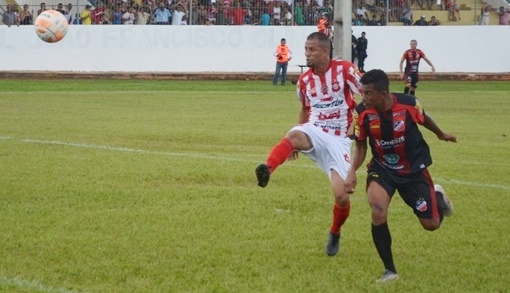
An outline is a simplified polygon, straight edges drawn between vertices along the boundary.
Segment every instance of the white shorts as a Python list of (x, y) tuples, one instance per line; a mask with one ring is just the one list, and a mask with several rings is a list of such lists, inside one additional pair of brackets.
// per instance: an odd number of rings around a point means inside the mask
[(301, 131), (307, 135), (312, 144), (312, 148), (301, 152), (315, 162), (319, 168), (325, 172), (331, 181), (331, 170), (335, 170), (339, 174), (342, 179), (345, 179), (350, 166), (351, 138), (336, 136), (324, 132), (321, 128), (317, 127), (310, 123), (306, 123), (292, 128), (291, 130), (297, 130)]

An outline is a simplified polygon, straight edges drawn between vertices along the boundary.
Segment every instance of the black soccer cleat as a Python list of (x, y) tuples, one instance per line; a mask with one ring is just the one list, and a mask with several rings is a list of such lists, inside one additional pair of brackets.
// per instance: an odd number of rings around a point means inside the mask
[(328, 236), (328, 242), (325, 248), (325, 251), (328, 256), (335, 256), (338, 252), (340, 248), (340, 234), (334, 234), (330, 232)]
[(258, 185), (263, 188), (266, 187), (269, 181), (270, 177), (270, 173), (268, 165), (262, 164), (258, 166), (255, 171), (258, 181)]

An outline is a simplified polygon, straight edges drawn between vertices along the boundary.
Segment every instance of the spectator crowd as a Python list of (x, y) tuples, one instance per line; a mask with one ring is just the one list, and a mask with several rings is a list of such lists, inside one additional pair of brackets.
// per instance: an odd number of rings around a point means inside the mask
[[(5, 9), (0, 9), (4, 25), (26, 25), (33, 24), (38, 14), (47, 9), (55, 9), (64, 14), (70, 24), (97, 25), (106, 24), (119, 25), (123, 24), (128, 25), (242, 25), (281, 25), (316, 26), (325, 15), (331, 21), (334, 13), (333, 0), (89, 0), (85, 5), (74, 10), (71, 3), (64, 5), (60, 3), (55, 7), (47, 7), (43, 1), (36, 13), (25, 4), (23, 8), (8, 4)], [(455, 0), (442, 0), (440, 5), (431, 0), (387, 0), (356, 0), (352, 0), (352, 7), (353, 17), (352, 26), (383, 26), (390, 22), (400, 22), (404, 25), (415, 25), (420, 26), (441, 24), (434, 15), (427, 21), (423, 16), (414, 21), (412, 6), (430, 10), (445, 10), (449, 11), (448, 21), (460, 20), (459, 3)], [(510, 11), (501, 7), (499, 11), (484, 5), (481, 12), (481, 24), (486, 24), (486, 18), (489, 12), (497, 13), (500, 18), (500, 24), (508, 24)]]

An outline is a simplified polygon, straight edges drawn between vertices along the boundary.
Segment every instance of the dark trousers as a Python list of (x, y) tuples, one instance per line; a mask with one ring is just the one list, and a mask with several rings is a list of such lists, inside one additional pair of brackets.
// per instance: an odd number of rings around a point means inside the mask
[(287, 72), (288, 62), (282, 63), (276, 62), (276, 68), (273, 80), (273, 84), (276, 85), (277, 83), (281, 72), (282, 75), (281, 82), (282, 85), (285, 84), (287, 76)]
[(358, 69), (363, 72), (364, 70), (364, 62), (367, 57), (367, 55), (366, 51), (359, 51), (357, 52), (358, 64)]

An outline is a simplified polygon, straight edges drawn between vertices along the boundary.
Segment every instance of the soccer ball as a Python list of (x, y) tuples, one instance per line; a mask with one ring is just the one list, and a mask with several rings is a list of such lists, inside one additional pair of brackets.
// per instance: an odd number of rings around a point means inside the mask
[(39, 15), (36, 19), (35, 24), (35, 30), (40, 39), (46, 42), (50, 43), (54, 43), (59, 41), (63, 39), (67, 32), (68, 28), (68, 23), (64, 15), (57, 11), (53, 10), (46, 10)]

